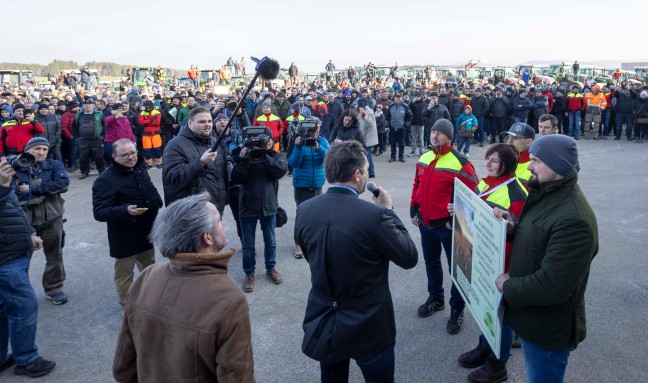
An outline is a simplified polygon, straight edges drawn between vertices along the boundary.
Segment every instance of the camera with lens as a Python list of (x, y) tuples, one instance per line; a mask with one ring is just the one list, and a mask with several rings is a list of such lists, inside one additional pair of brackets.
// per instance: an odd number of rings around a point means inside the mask
[(244, 129), (245, 135), (245, 140), (243, 146), (248, 148), (247, 155), (249, 159), (250, 163), (255, 163), (264, 162), (266, 158), (267, 146), (271, 139), (271, 138), (266, 132), (267, 127), (248, 127)]
[(296, 130), (297, 135), (301, 137), (301, 145), (308, 147), (315, 147), (317, 143), (317, 138), (311, 136), (311, 133), (315, 132), (318, 128), (318, 122), (314, 119), (308, 118), (299, 122), (298, 126)]
[(224, 102), (223, 103), (228, 111), (229, 110), (230, 112), (234, 112), (235, 108), (236, 110), (237, 103), (234, 98), (223, 98), (218, 101)]
[(32, 167), (36, 164), (36, 160), (34, 156), (29, 153), (25, 152), (18, 155), (12, 154), (7, 157), (7, 163), (11, 165), (15, 171), (25, 170)]

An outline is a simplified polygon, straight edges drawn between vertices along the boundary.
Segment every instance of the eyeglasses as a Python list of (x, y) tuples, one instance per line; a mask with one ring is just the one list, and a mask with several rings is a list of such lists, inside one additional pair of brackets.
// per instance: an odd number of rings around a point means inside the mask
[(138, 152), (136, 150), (135, 152), (127, 153), (119, 155), (116, 156), (123, 158), (122, 159), (134, 158), (137, 157)]

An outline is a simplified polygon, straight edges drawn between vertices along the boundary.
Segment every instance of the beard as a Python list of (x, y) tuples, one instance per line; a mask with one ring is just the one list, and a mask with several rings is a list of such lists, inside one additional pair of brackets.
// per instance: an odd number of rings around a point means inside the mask
[(533, 172), (528, 182), (529, 187), (530, 187), (534, 189), (540, 189), (540, 183), (539, 183), (537, 175), (536, 176)]

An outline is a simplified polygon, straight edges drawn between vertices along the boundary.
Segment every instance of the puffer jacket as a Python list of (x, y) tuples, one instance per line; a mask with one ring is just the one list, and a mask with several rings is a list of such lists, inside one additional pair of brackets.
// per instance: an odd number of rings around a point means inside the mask
[(53, 148), (61, 143), (61, 126), (59, 121), (55, 115), (49, 115), (51, 114), (43, 115), (38, 113), (35, 118), (38, 123), (44, 128), (44, 133), (38, 135), (45, 138), (49, 141), (51, 149)]
[(423, 112), (424, 123), (425, 127), (429, 130), (436, 122), (438, 120), (443, 118), (444, 119), (450, 120), (450, 114), (446, 106), (441, 104), (439, 104), (431, 108), (427, 108)]
[(0, 186), (0, 265), (8, 262), (15, 258), (26, 254), (33, 249), (31, 235), (36, 232), (29, 223), (27, 217), (20, 206), (18, 199), (12, 187)]
[(549, 102), (546, 96), (543, 95), (539, 96), (536, 95), (531, 101), (532, 101), (533, 111), (534, 116), (538, 119), (541, 115), (549, 113)]
[(323, 162), (330, 146), (328, 140), (323, 137), (319, 137), (319, 145), (318, 149), (311, 147), (303, 146), (295, 146), (291, 153), (288, 163), (293, 170), (293, 176), (292, 183), (295, 188), (321, 188), (324, 184), (326, 180)]
[(518, 96), (511, 100), (512, 105), (513, 109), (513, 113), (514, 117), (519, 118), (528, 118), (529, 111), (532, 110), (533, 106), (531, 102), (527, 97), (521, 98)]
[(329, 141), (333, 142), (336, 139), (343, 141), (355, 140), (359, 142), (364, 146), (364, 139), (358, 125), (353, 125), (349, 127), (345, 127), (340, 124), (340, 126), (336, 126), (331, 134)]
[(374, 112), (368, 107), (365, 110), (365, 115), (364, 119), (359, 113), (358, 117), (359, 127), (362, 135), (364, 139), (364, 145), (369, 148), (378, 144), (378, 139), (376, 123)]

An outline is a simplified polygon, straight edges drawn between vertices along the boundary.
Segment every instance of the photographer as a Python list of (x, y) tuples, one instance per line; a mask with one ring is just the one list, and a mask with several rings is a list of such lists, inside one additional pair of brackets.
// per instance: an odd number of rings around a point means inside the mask
[[(329, 149), (329, 142), (323, 137), (319, 136), (320, 128), (320, 121), (315, 118), (310, 118), (299, 124), (297, 131), (297, 136), (294, 141), (294, 147), (290, 155), (288, 163), (293, 169), (293, 176), (292, 183), (294, 187), (294, 197), (297, 207), (303, 202), (311, 198), (321, 194), (326, 178), (323, 164), (325, 156)], [(295, 244), (295, 258), (302, 258), (302, 252), (299, 246)]]
[(63, 224), (64, 202), (61, 194), (67, 191), (69, 184), (69, 179), (62, 161), (47, 159), (50, 148), (50, 143), (46, 138), (36, 137), (29, 140), (24, 151), (34, 157), (35, 163), (31, 166), (18, 169), (15, 176), (15, 181), (18, 186), (17, 193), (20, 203), (24, 206), (29, 222), (43, 241), (43, 247), (46, 263), (42, 280), (44, 291), (49, 298), (56, 306), (68, 302), (68, 297), (62, 290), (65, 274), (62, 249), (63, 245)]
[(245, 132), (246, 138), (245, 144), (239, 154), (239, 159), (232, 171), (231, 179), (235, 183), (241, 185), (240, 194), (239, 216), (243, 237), (243, 267), (246, 277), (243, 286), (245, 293), (254, 291), (255, 251), (255, 234), (257, 221), (259, 221), (262, 229), (265, 247), (264, 251), (266, 274), (275, 284), (283, 283), (283, 278), (275, 268), (276, 248), (275, 229), (277, 206), (278, 180), (287, 173), (287, 165), (279, 153), (274, 150), (273, 132), (267, 127), (248, 127)]

